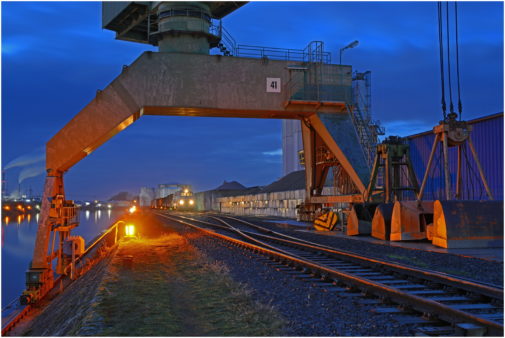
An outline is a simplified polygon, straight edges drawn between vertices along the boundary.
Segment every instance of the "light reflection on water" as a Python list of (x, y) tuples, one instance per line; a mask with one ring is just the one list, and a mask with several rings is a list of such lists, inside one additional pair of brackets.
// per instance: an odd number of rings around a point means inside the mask
[[(2, 218), (2, 282), (2, 308), (15, 298), (19, 296), (24, 288), (25, 278), (25, 273), (32, 258), (33, 251), (38, 224), (39, 214), (34, 215), (18, 216), (14, 219), (7, 217)], [(80, 211), (80, 225), (72, 231), (72, 235), (82, 236), (87, 243), (94, 238), (103, 230), (109, 227), (123, 212), (110, 210), (104, 211), (99, 210), (95, 211)]]

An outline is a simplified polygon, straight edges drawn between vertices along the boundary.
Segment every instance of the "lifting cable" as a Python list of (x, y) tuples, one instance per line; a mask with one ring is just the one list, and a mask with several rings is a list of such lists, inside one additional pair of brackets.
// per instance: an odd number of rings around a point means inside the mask
[(441, 103), (444, 120), (446, 119), (446, 109), (445, 94), (444, 67), (443, 44), (443, 38), (442, 15), (442, 3), (438, 2), (438, 19), (439, 41), (440, 64), (441, 83), (442, 97)]
[(457, 2), (455, 2), (454, 6), (455, 24), (456, 54), (456, 63), (457, 77), (458, 99), (458, 110), (460, 119), (461, 121), (462, 113), (462, 104), (461, 100), (460, 81), (459, 60), (459, 47), (458, 26), (458, 19)]
[[(438, 15), (439, 50), (441, 82), (442, 100), (441, 99), (444, 121), (447, 117), (447, 108), (445, 98), (445, 75), (446, 71), (445, 68), (444, 51), (443, 10), (443, 3), (439, 1), (437, 5)], [(447, 71), (448, 81), (449, 103), (449, 117), (457, 115), (454, 110), (454, 105), (452, 97), (451, 61), (450, 44), (450, 25), (449, 2), (446, 2), (445, 15), (445, 23), (446, 29), (445, 33), (447, 53)], [(455, 36), (456, 56), (456, 71), (457, 81), (458, 103), (458, 112), (461, 121), (462, 111), (460, 79), (459, 58), (459, 46), (458, 23), (458, 18), (457, 3), (454, 3)]]
[(447, 63), (448, 83), (448, 87), (450, 102), (450, 106), (449, 110), (451, 115), (455, 114), (454, 113), (454, 107), (452, 97), (452, 91), (451, 72), (451, 68), (450, 47), (450, 29), (449, 22), (450, 24), (449, 15), (449, 3), (446, 3), (446, 29), (447, 51)]

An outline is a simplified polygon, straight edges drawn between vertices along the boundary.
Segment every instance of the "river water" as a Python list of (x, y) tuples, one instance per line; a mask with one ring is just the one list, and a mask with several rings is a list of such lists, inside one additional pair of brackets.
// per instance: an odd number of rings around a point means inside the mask
[[(1, 264), (2, 277), (1, 275), (2, 289), (2, 308), (21, 294), (25, 287), (25, 273), (32, 258), (38, 224), (38, 214), (33, 216), (29, 215), (25, 217), (20, 216), (15, 219), (9, 219), (5, 217), (2, 220)], [(88, 211), (80, 211), (80, 225), (72, 231), (72, 235), (78, 235), (84, 237), (86, 244), (103, 230), (109, 227), (125, 211), (121, 210), (100, 210)]]

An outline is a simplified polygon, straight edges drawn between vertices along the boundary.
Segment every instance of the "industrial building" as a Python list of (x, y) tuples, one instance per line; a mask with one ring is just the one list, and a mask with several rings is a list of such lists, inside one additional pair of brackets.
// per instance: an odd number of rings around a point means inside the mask
[[(504, 136), (503, 129), (504, 123), (503, 112), (485, 116), (467, 121), (473, 128), (471, 136), (473, 142), (480, 160), (484, 173), (493, 195), (494, 199), (503, 201), (503, 178), (504, 166), (503, 168), (504, 154), (503, 144)], [(435, 136), (432, 131), (427, 131), (413, 135), (407, 137), (410, 148), (411, 156), (418, 180), (422, 179), (434, 140)], [(443, 194), (439, 183), (441, 179), (440, 171), (433, 176), (434, 180), (433, 184), (428, 184), (425, 191), (426, 199), (431, 200), (441, 199)], [(477, 186), (473, 186), (469, 183), (469, 188), (472, 189), (463, 199), (472, 200), (484, 200), (488, 198), (479, 180), (472, 180)], [(457, 154), (455, 148), (449, 148), (449, 161), (452, 183), (454, 186), (457, 169)], [(465, 158), (470, 170), (470, 175), (479, 175), (474, 161), (469, 161), (470, 154)], [(463, 181), (472, 177), (467, 177), (465, 171)]]
[(147, 207), (151, 206), (151, 202), (155, 199), (164, 198), (170, 195), (174, 194), (178, 192), (185, 186), (177, 183), (168, 183), (164, 184), (160, 184), (155, 188), (145, 187), (141, 187), (139, 195), (139, 205), (142, 207)]
[[(244, 189), (213, 190), (197, 193), (197, 209), (202, 210), (212, 210), (230, 213), (238, 215), (273, 216), (296, 218), (297, 214), (297, 208), (305, 199), (305, 172), (296, 168), (304, 168), (299, 164), (298, 150), (301, 134), (298, 121), (287, 121), (283, 125), (283, 152), (283, 167), (288, 173), (279, 180), (267, 186)], [(480, 161), (495, 199), (503, 201), (503, 113), (498, 113), (467, 121), (473, 126), (472, 139), (478, 153)], [(418, 181), (423, 178), (433, 142), (435, 136), (431, 130), (405, 137), (410, 147), (411, 157)], [(443, 197), (443, 189), (440, 183), (443, 178), (439, 171), (426, 187), (425, 197), (429, 200), (435, 200)], [(487, 198), (483, 186), (475, 186), (468, 193), (467, 199), (483, 200)], [(454, 148), (450, 150), (450, 159), (451, 177), (455, 180), (457, 168), (457, 155)], [(333, 188), (328, 181), (323, 194), (331, 194)], [(478, 174), (474, 162), (470, 161), (471, 170), (474, 174)], [(409, 199), (415, 199), (415, 195), (411, 195)]]

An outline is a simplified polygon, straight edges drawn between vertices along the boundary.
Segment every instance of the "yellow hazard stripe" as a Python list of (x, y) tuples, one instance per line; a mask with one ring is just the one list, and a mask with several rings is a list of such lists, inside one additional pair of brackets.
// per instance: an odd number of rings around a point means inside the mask
[(332, 212), (329, 212), (317, 218), (314, 222), (314, 227), (318, 230), (333, 230), (334, 227), (337, 221), (337, 214), (336, 214)]

